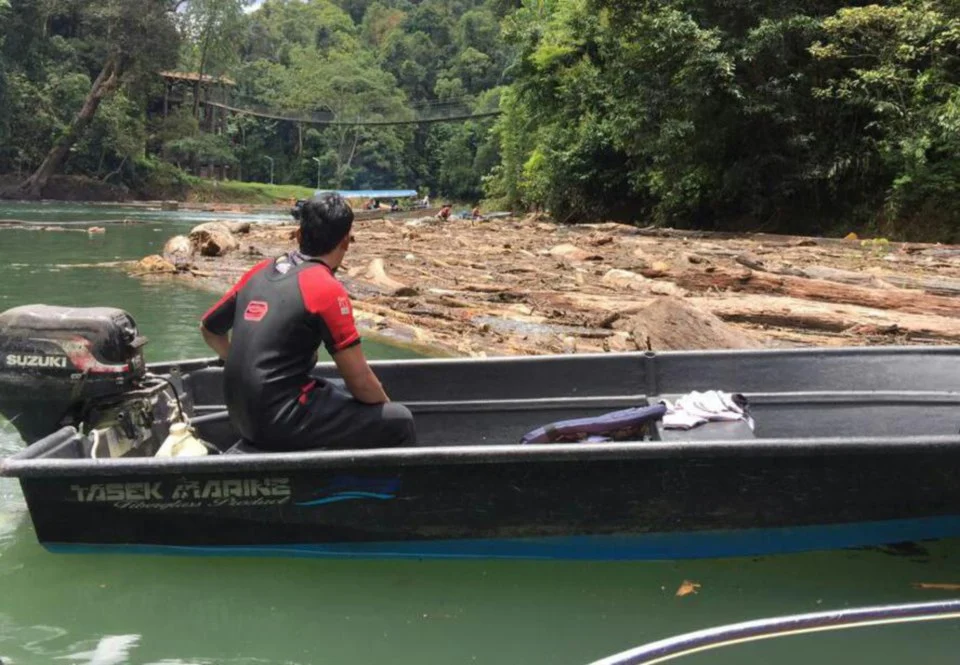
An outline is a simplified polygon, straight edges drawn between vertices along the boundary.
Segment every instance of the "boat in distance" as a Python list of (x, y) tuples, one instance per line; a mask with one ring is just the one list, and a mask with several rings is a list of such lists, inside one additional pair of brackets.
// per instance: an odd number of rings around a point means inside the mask
[[(23, 368), (44, 349), (36, 346), (12, 354), (16, 367), (5, 367), (0, 353), (0, 411), (19, 428), (28, 447), (0, 462), (0, 473), (19, 479), (39, 541), (50, 550), (378, 558), (517, 558), (627, 560), (725, 557), (873, 546), (960, 536), (960, 347), (937, 347), (758, 350), (375, 361), (372, 365), (392, 398), (408, 405), (416, 416), (417, 448), (264, 453), (240, 446), (223, 407), (222, 368), (210, 359), (136, 366), (137, 350), (126, 362), (99, 360), (97, 367), (73, 346), (67, 369), (46, 362)], [(520, 444), (523, 435), (545, 424), (660, 403), (697, 390), (721, 390), (745, 395), (755, 422), (711, 422), (686, 431), (667, 429), (658, 420), (632, 441)], [(188, 417), (196, 434), (220, 454), (186, 457), (155, 457), (177, 410)], [(318, 364), (315, 375), (336, 381), (334, 366)], [(88, 316), (116, 327), (119, 314)], [(139, 349), (136, 331), (124, 329), (130, 347)], [(99, 351), (91, 323), (82, 335)], [(69, 315), (41, 318), (71, 326)], [(57, 393), (58, 384), (72, 380), (83, 383)], [(111, 377), (111, 367), (136, 375)], [(54, 339), (46, 329), (35, 339)]]

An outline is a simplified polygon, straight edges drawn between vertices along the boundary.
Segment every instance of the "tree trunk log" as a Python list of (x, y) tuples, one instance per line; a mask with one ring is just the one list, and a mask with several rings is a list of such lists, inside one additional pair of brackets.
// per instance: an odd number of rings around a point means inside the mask
[(367, 279), (379, 288), (389, 295), (398, 296), (409, 296), (417, 294), (417, 290), (399, 281), (392, 278), (386, 273), (383, 260), (380, 258), (374, 258), (368, 266), (366, 272)]
[(882, 289), (893, 287), (920, 290), (932, 295), (949, 296), (960, 296), (960, 280), (948, 278), (926, 278), (882, 272), (862, 271), (853, 271), (815, 265), (799, 267), (784, 263), (767, 266), (754, 267), (747, 264), (740, 255), (735, 260), (739, 263), (755, 270), (781, 275), (808, 278), (859, 286)]
[(953, 319), (928, 315), (881, 311), (852, 305), (830, 305), (793, 299), (770, 296), (746, 296), (735, 298), (690, 298), (689, 303), (711, 312), (726, 321), (748, 323), (804, 330), (818, 330), (836, 332), (863, 332), (872, 330), (879, 333), (900, 334), (951, 341), (960, 341), (960, 322)]
[(59, 138), (36, 171), (20, 186), (21, 194), (27, 198), (40, 198), (45, 187), (51, 176), (58, 172), (75, 142), (81, 137), (93, 120), (103, 98), (115, 91), (119, 83), (119, 58), (115, 55), (109, 56), (86, 98), (81, 109), (65, 133)]
[(906, 289), (917, 289), (933, 295), (946, 296), (960, 296), (960, 280), (947, 278), (920, 278), (903, 275), (885, 274), (876, 276), (881, 280), (893, 286)]
[(881, 309), (895, 309), (905, 313), (924, 314), (960, 318), (960, 300), (951, 297), (931, 295), (899, 288), (878, 289), (821, 280), (778, 275), (747, 270), (736, 272), (717, 270), (710, 273), (688, 271), (676, 276), (676, 284), (691, 290), (717, 289), (762, 294), (775, 294), (799, 299), (848, 304)]

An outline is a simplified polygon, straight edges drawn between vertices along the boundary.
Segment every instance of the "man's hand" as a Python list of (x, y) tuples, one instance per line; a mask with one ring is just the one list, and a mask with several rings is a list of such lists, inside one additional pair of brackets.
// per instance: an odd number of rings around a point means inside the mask
[(230, 348), (230, 339), (228, 335), (218, 335), (210, 331), (201, 323), (200, 328), (202, 336), (206, 344), (219, 356), (221, 360), (226, 361)]
[(361, 346), (357, 344), (334, 354), (333, 359), (351, 395), (358, 401), (369, 404), (378, 404), (389, 402), (389, 399), (384, 391), (382, 386), (367, 362)]

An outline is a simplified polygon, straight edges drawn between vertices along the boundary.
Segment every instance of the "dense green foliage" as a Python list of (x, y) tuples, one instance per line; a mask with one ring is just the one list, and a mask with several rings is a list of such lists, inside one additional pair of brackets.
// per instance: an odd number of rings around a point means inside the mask
[(118, 175), (120, 165), (131, 164), (144, 155), (145, 135), (142, 100), (149, 95), (156, 69), (177, 64), (178, 33), (167, 4), (156, 0), (72, 0), (61, 2), (43, 2), (36, 0), (11, 0), (0, 8), (0, 172), (31, 170), (39, 165), (55, 140), (68, 133), (83, 106), (90, 101), (91, 91), (100, 90), (98, 111), (71, 143), (70, 168), (79, 173), (99, 173), (105, 178)]
[(614, 0), (528, 0), (508, 21), (508, 36), (521, 50), (513, 88), (503, 97), (506, 114), (497, 127), (504, 157), (490, 184), (495, 192), (513, 202), (545, 205), (563, 219), (605, 216), (697, 227), (744, 227), (813, 232), (856, 227), (902, 236), (952, 237), (960, 217), (956, 196), (960, 164), (956, 126), (960, 114), (960, 24), (956, 2), (920, 0), (861, 6), (835, 0), (778, 0), (771, 2), (708, 0), (669, 0), (622, 2)]
[[(507, 5), (495, 0), (378, 0), (267, 0), (252, 11), (245, 0), (133, 0), (132, 5), (166, 7), (165, 26), (153, 26), (169, 39), (116, 93), (104, 98), (92, 126), (72, 148), (64, 172), (123, 182), (150, 194), (190, 183), (177, 172), (197, 172), (207, 164), (226, 166), (232, 179), (269, 181), (272, 158), (275, 182), (342, 187), (413, 187), (466, 200), (482, 197), (482, 178), (497, 161), (497, 146), (491, 135), (492, 118), (450, 124), (369, 126), (331, 126), (231, 115), (223, 126), (212, 123), (201, 103), (199, 84), (180, 86), (166, 116), (162, 113), (164, 85), (158, 71), (175, 70), (231, 79), (230, 103), (245, 108), (265, 109), (289, 117), (310, 117), (316, 113), (350, 121), (412, 120), (438, 102), (456, 102), (468, 109), (497, 110), (497, 91), (509, 56), (499, 28)], [(54, 140), (66, 132), (89, 92), (106, 48), (116, 36), (110, 25), (90, 23), (102, 3), (97, 0), (14, 0), (0, 11), (0, 139), (0, 172), (28, 174), (40, 164)]]
[[(497, 109), (496, 90), (506, 66), (508, 49), (500, 36), (501, 4), (490, 0), (355, 0), (296, 2), (269, 0), (250, 15), (240, 66), (229, 73), (237, 79), (239, 98), (296, 116), (327, 111), (340, 119), (369, 121), (413, 119), (438, 102), (461, 101), (467, 108)], [(244, 173), (265, 180), (269, 166), (263, 155), (274, 157), (277, 176), (283, 180), (311, 183), (318, 171), (321, 184), (340, 187), (413, 187), (462, 199), (479, 199), (491, 152), (496, 153), (489, 119), (446, 124), (350, 127), (326, 127), (236, 118), (242, 138), (239, 152)]]
[[(267, 0), (254, 8), (243, 0), (9, 0), (0, 3), (0, 173), (30, 173), (72, 123), (125, 24), (109, 8), (134, 6), (156, 36), (123, 68), (122, 85), (103, 98), (95, 118), (72, 146), (63, 170), (117, 182), (147, 193), (192, 183), (184, 174), (215, 163), (235, 180), (269, 181), (272, 164), (276, 183), (348, 187), (413, 187), (461, 200), (489, 199), (497, 205), (549, 209), (561, 220), (611, 218), (702, 228), (758, 228), (809, 233), (857, 229), (898, 237), (955, 239), (960, 215), (955, 191), (960, 187), (960, 6), (950, 0), (890, 0), (874, 4), (824, 0)], [(501, 117), (435, 124), (325, 125), (235, 114), (215, 123), (190, 89), (162, 114), (165, 68), (230, 78), (230, 103), (295, 118), (322, 117), (364, 121), (416, 119), (454, 101), (476, 113), (501, 110)]]

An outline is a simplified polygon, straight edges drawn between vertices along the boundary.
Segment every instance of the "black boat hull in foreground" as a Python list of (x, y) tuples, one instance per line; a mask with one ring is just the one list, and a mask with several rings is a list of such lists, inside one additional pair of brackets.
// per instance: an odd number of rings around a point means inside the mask
[[(696, 631), (657, 641), (595, 661), (590, 665), (655, 665), (707, 651), (761, 640), (802, 635), (810, 633), (892, 625), (915, 622), (927, 622), (960, 619), (960, 600), (949, 600), (935, 602), (853, 608), (770, 618), (725, 625)], [(918, 654), (924, 653), (922, 640), (916, 640)]]
[[(471, 360), (384, 361), (374, 364), (391, 397), (409, 404), (416, 415), (422, 448), (206, 456), (197, 458), (130, 457), (90, 460), (88, 439), (67, 426), (1, 463), (3, 475), (19, 477), (40, 542), (53, 551), (117, 551), (204, 554), (265, 554), (332, 557), (652, 559), (753, 555), (866, 546), (960, 536), (960, 348), (874, 348), (575, 356)], [(523, 433), (552, 421), (595, 415), (710, 388), (741, 393), (749, 400), (757, 424), (754, 433), (741, 423), (712, 423), (684, 433), (652, 427), (649, 440), (635, 442), (517, 445)], [(221, 369), (205, 361), (155, 365), (151, 369), (178, 385), (200, 436), (226, 451), (237, 439), (222, 415)], [(323, 364), (317, 373), (332, 377), (333, 368)]]

